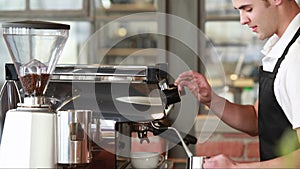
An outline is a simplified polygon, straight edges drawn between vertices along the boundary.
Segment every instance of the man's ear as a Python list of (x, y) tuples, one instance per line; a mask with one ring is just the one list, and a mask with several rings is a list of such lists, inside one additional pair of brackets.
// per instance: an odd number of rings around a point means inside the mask
[(282, 4), (284, 0), (273, 0), (275, 5), (277, 6)]

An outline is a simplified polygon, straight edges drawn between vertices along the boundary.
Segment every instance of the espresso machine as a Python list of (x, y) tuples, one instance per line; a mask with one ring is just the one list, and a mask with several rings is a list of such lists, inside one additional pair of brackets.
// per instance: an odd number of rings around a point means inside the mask
[(15, 109), (11, 109), (6, 112), (1, 142), (0, 153), (0, 168), (56, 168), (57, 153), (56, 142), (56, 113), (51, 109), (50, 105), (45, 96), (48, 85), (57, 62), (67, 40), (70, 27), (69, 25), (39, 21), (21, 21), (19, 22), (9, 22), (2, 25), (4, 38), (8, 48), (17, 74), (21, 85), (22, 98)]
[[(106, 169), (104, 168), (130, 168), (130, 154), (132, 147), (132, 134), (136, 133), (141, 144), (147, 146), (150, 141), (149, 134), (159, 137), (176, 144), (181, 144), (180, 140), (175, 132), (166, 129), (165, 127), (170, 125), (167, 119), (167, 115), (174, 104), (180, 102), (180, 96), (176, 87), (168, 83), (167, 64), (158, 64), (151, 66), (123, 66), (101, 65), (57, 65), (50, 82), (46, 96), (58, 100), (52, 104), (59, 113), (72, 110), (88, 110), (92, 112), (89, 134), (92, 144), (90, 148), (91, 158), (87, 166), (90, 168)], [(181, 133), (186, 144), (195, 144), (198, 140), (190, 135)], [(166, 160), (162, 165), (166, 168), (171, 168), (172, 162)]]
[[(0, 168), (73, 168), (104, 169), (111, 168), (122, 169), (131, 168), (130, 161), (130, 154), (132, 147), (132, 134), (137, 133), (140, 143), (147, 146), (150, 141), (149, 134), (160, 137), (175, 144), (180, 144), (186, 149), (189, 144), (194, 144), (198, 141), (194, 136), (174, 130), (169, 130), (170, 123), (167, 117), (174, 104), (181, 102), (177, 87), (169, 83), (168, 65), (164, 63), (146, 66), (87, 65), (56, 65), (58, 57), (67, 38), (69, 26), (67, 25), (30, 21), (29, 23), (25, 22), (9, 23), (3, 25), (5, 37), (13, 59), (14, 64), (5, 64), (7, 81), (12, 82), (18, 88), (16, 96), (21, 96), (21, 101), (15, 109), (8, 109), (4, 125), (0, 153)], [(172, 168), (172, 162), (166, 158), (160, 168)], [(42, 77), (37, 76), (39, 81), (31, 74), (42, 75), (46, 77), (45, 81), (41, 81)], [(3, 88), (1, 93), (13, 94), (7, 88)], [(41, 53), (49, 54), (48, 59), (42, 59)], [(32, 77), (25, 80), (24, 71)], [(31, 84), (38, 84), (34, 89)], [(47, 51), (41, 47), (48, 47)], [(25, 60), (25, 56), (31, 56)], [(189, 160), (192, 157), (189, 152)], [(24, 28), (25, 32), (20, 31)]]
[[(180, 102), (180, 97), (176, 88), (168, 83), (167, 64), (158, 64), (153, 66), (123, 66), (79, 65), (57, 65), (50, 80), (45, 96), (52, 107), (50, 108), (56, 112), (56, 129), (57, 151), (55, 156), (57, 156), (56, 167), (61, 168), (78, 168), (83, 167), (91, 169), (96, 168), (130, 168), (130, 154), (132, 147), (132, 134), (136, 132), (141, 144), (147, 146), (150, 141), (149, 134), (160, 137), (175, 144), (182, 144), (176, 133), (165, 128), (170, 125), (167, 119), (167, 115), (174, 104)], [(183, 138), (185, 144), (195, 144), (198, 140), (194, 137), (184, 133), (180, 133)], [(162, 164), (163, 168), (172, 168), (172, 161), (167, 159)], [(9, 75), (14, 73), (12, 64), (5, 64)]]

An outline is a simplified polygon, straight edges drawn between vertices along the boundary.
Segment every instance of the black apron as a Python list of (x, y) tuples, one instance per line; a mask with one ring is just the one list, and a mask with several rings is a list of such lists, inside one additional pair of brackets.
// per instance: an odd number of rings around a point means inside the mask
[[(278, 146), (280, 140), (285, 132), (290, 132), (293, 138), (297, 138), (297, 134), (295, 130), (293, 130), (291, 124), (285, 115), (281, 107), (278, 103), (275, 96), (274, 91), (274, 81), (281, 63), (284, 59), (290, 47), (296, 40), (300, 34), (300, 27), (297, 32), (293, 38), (284, 51), (283, 55), (279, 58), (273, 71), (274, 72), (268, 72), (264, 71), (261, 65), (259, 72), (259, 103), (258, 124), (260, 147), (260, 157), (261, 161), (272, 159), (281, 155), (276, 153)], [(299, 144), (299, 142), (296, 143)]]

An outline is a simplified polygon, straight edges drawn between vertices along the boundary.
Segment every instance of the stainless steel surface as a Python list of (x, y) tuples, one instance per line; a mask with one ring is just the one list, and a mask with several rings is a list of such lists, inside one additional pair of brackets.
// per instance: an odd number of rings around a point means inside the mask
[[(50, 82), (46, 96), (52, 98), (56, 98), (57, 101), (53, 107), (58, 107), (62, 110), (81, 109), (88, 109), (93, 110), (93, 114), (102, 118), (111, 118), (118, 119), (118, 122), (133, 122), (150, 121), (163, 118), (165, 115), (165, 107), (162, 98), (162, 93), (158, 83), (159, 79), (158, 75), (159, 71), (156, 67), (138, 66), (104, 66), (88, 65), (90, 66), (59, 65), (55, 70)], [(127, 102), (121, 99), (123, 98), (136, 99), (144, 98), (142, 101), (148, 100), (149, 104), (140, 104), (137, 102)], [(62, 104), (66, 97), (73, 98), (75, 95), (80, 97), (70, 101), (68, 104)], [(151, 98), (155, 98), (155, 104), (151, 104), (154, 100)]]
[(112, 66), (108, 65), (104, 66), (94, 65), (59, 65), (54, 72), (52, 78), (54, 80), (71, 80), (90, 81), (90, 80), (106, 82), (116, 82), (133, 81), (140, 82), (146, 80), (147, 80), (147, 66)]
[(30, 107), (34, 108), (45, 107), (50, 107), (50, 106), (46, 101), (45, 97), (41, 96), (36, 96), (34, 97), (26, 97), (22, 100), (24, 101), (20, 103), (19, 102), (18, 107)]
[(88, 110), (71, 110), (67, 111), (58, 111), (57, 114), (58, 148), (58, 164), (86, 164), (91, 162), (91, 141), (89, 137), (91, 134), (90, 129), (92, 121), (92, 112)]
[(57, 108), (54, 109), (57, 111), (58, 111), (64, 107), (66, 105), (72, 101), (78, 98), (79, 96), (80, 98), (80, 95), (76, 95), (71, 97), (66, 97), (65, 99), (61, 100), (61, 101)]
[[(78, 90), (79, 97), (60, 108), (60, 110), (85, 109), (93, 110), (95, 116), (99, 116), (99, 118), (110, 118), (119, 119), (119, 121), (129, 122), (130, 121), (138, 122), (141, 121), (150, 121), (164, 117), (164, 105), (155, 105), (157, 106), (135, 104), (127, 103), (117, 100), (116, 98), (127, 96), (138, 96), (149, 97), (150, 93), (152, 95), (160, 96), (160, 92), (155, 84), (137, 83), (112, 83), (88, 81), (89, 82), (81, 81), (75, 81), (71, 82), (65, 81), (50, 81), (48, 93), (45, 94), (53, 96), (59, 99), (60, 96), (56, 97), (56, 95), (64, 95), (63, 92), (68, 90), (68, 88), (72, 88)], [(57, 91), (59, 93), (54, 93)]]
[(188, 169), (202, 169), (203, 167), (203, 161), (204, 157), (202, 156), (191, 156), (193, 157), (189, 157), (188, 160)]

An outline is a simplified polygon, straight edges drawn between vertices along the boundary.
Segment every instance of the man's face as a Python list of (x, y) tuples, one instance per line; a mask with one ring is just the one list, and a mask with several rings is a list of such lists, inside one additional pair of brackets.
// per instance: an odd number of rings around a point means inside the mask
[(256, 33), (258, 38), (262, 40), (263, 40), (270, 37), (275, 33), (277, 33), (277, 23), (278, 21), (276, 15), (277, 15), (276, 11), (276, 7), (273, 3), (272, 1), (268, 2), (270, 0), (232, 0), (233, 7), (238, 10), (239, 10), (240, 14), (240, 21), (242, 25), (246, 25), (255, 33)]

